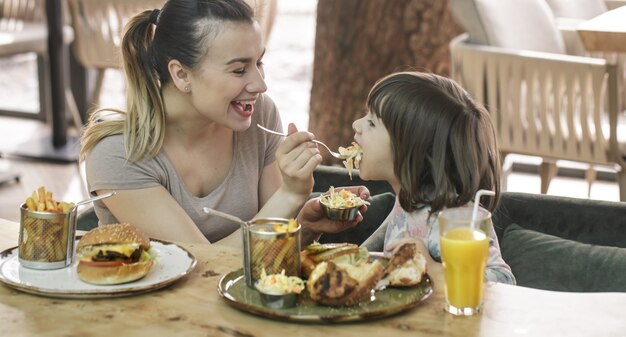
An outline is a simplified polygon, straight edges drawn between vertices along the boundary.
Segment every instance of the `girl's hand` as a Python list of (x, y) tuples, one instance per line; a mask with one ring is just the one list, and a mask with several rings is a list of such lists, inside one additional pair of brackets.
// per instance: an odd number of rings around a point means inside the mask
[(321, 163), (322, 157), (315, 143), (310, 141), (314, 139), (313, 134), (303, 131), (299, 132), (294, 124), (289, 124), (288, 129), (288, 136), (278, 148), (276, 154), (277, 160), (283, 180), (281, 188), (290, 193), (308, 196), (312, 191), (314, 182), (313, 177), (313, 172), (317, 166)]
[[(343, 221), (331, 220), (327, 218), (324, 212), (323, 207), (318, 198), (308, 200), (302, 208), (297, 218), (298, 223), (303, 226), (303, 244), (307, 244), (318, 239), (322, 233), (336, 233), (353, 227), (363, 220), (362, 213), (367, 212), (367, 205), (362, 205), (359, 209), (356, 219), (352, 221)], [(365, 200), (370, 198), (370, 191), (364, 186), (353, 186), (349, 187), (338, 187), (334, 189), (339, 190), (346, 189)]]

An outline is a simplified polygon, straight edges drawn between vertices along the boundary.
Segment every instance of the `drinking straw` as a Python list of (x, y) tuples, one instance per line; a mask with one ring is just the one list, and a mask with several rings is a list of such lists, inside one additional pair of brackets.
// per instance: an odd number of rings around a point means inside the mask
[(477, 191), (477, 192), (475, 196), (473, 209), (470, 227), (472, 232), (475, 230), (478, 212), (478, 210), (480, 202), (480, 198), (484, 195), (486, 195), (495, 196), (495, 192), (488, 190), (480, 189), (482, 190)]

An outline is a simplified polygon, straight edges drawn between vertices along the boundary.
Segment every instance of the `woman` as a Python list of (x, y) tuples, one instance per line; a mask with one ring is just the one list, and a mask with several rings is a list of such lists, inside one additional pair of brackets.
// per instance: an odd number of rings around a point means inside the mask
[[(243, 0), (169, 0), (161, 10), (146, 11), (132, 18), (122, 41), (122, 53), (128, 89), (127, 97), (128, 111), (102, 110), (93, 115), (82, 139), (81, 158), (85, 160), (88, 188), (93, 195), (115, 190), (117, 195), (96, 204), (95, 209), (101, 224), (117, 222), (129, 222), (139, 227), (152, 237), (185, 242), (217, 242), (240, 245), (241, 239), (236, 231), (239, 225), (203, 214), (202, 207), (210, 207), (247, 220), (256, 217), (295, 217), (303, 226), (304, 242), (308, 242), (323, 232), (337, 232), (357, 223), (333, 223), (325, 219), (317, 199), (306, 202), (313, 186), (312, 172), (322, 160), (309, 132), (299, 132), (290, 124), (287, 139), (264, 133), (253, 126), (258, 123), (273, 129), (281, 130), (281, 120), (271, 99), (263, 94), (266, 90), (262, 59), (265, 51), (259, 26), (249, 6)], [(362, 197), (370, 196), (366, 188), (353, 189)]]

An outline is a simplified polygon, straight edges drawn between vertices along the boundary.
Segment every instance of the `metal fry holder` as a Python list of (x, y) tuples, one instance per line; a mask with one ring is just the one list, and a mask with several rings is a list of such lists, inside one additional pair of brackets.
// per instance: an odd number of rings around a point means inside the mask
[(41, 212), (28, 210), (25, 204), (22, 204), (20, 208), (21, 213), (19, 238), (18, 247), (18, 258), (21, 265), (28, 268), (37, 269), (57, 269), (65, 267), (71, 264), (72, 260), (74, 245), (74, 238), (76, 227), (76, 218), (77, 212), (75, 208), (65, 213)]
[(20, 207), (20, 225), (18, 247), (18, 260), (21, 266), (33, 269), (39, 269), (43, 270), (64, 268), (72, 263), (75, 239), (77, 214), (78, 207), (92, 202), (113, 196), (116, 192), (110, 192), (77, 202), (68, 212), (31, 211), (24, 202)]
[(281, 273), (284, 268), (286, 276), (300, 276), (300, 224), (295, 230), (288, 232), (277, 232), (273, 229), (273, 225), (277, 224), (282, 225), (287, 225), (290, 220), (281, 218), (262, 218), (246, 222), (242, 227), (243, 240), (244, 246), (244, 277), (247, 285), (251, 287), (261, 278), (263, 268), (267, 275)]

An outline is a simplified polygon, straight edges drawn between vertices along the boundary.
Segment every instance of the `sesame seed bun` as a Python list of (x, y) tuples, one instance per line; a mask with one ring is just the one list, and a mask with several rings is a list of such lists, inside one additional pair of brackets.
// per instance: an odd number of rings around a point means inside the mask
[(150, 247), (150, 240), (148, 236), (132, 225), (125, 223), (120, 224), (112, 224), (98, 227), (86, 233), (81, 239), (77, 245), (76, 250), (80, 251), (83, 247), (102, 244), (113, 244), (134, 243), (138, 243), (144, 250), (148, 250)]

